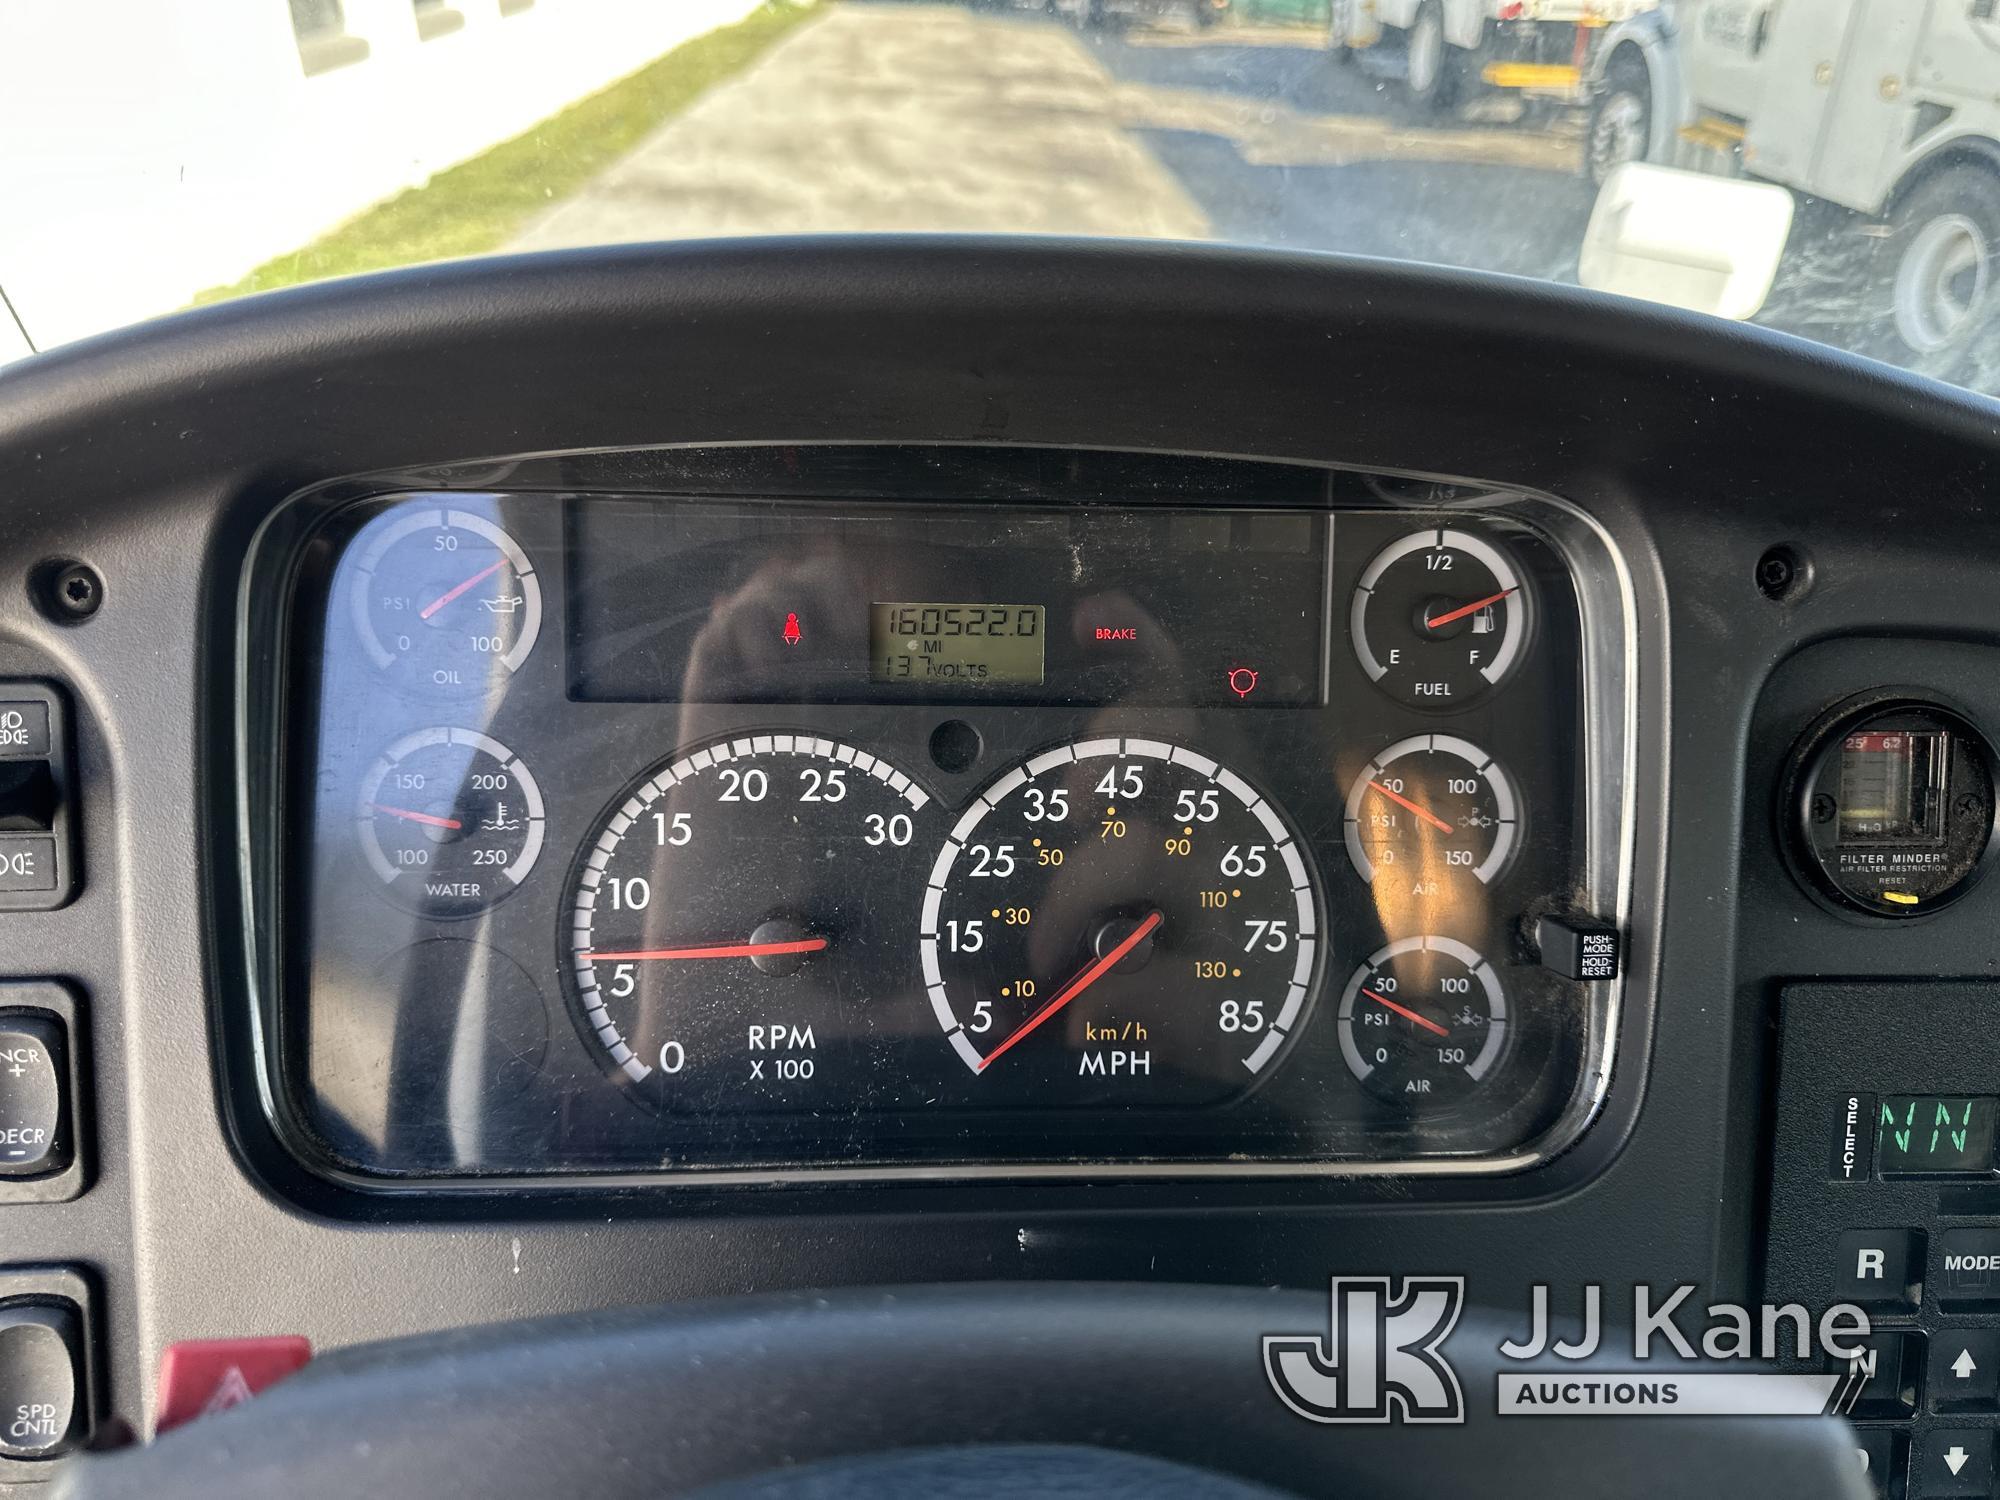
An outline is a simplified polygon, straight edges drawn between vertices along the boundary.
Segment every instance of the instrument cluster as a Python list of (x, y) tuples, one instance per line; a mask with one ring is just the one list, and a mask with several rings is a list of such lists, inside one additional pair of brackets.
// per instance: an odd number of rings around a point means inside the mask
[(326, 506), (297, 557), (286, 685), (289, 815), (280, 829), (282, 982), (266, 1013), (272, 1095), (296, 1150), (332, 1169), (391, 1178), (775, 1177), (818, 1172), (1273, 1173), (1510, 1170), (1564, 1144), (1587, 1123), (1607, 1073), (1619, 979), (1592, 983), (1546, 961), (1535, 936), (1543, 919), (1618, 925), (1624, 898), (1625, 629), (1614, 558), (1581, 519), (1552, 502), (1506, 494), (1443, 494), (1419, 506), (1387, 490), (1304, 505), (1218, 500), (895, 500), (735, 494), (415, 492)]

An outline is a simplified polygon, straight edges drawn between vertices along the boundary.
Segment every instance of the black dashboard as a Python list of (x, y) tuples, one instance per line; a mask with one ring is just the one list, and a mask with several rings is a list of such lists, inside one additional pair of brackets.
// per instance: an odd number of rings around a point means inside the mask
[[(60, 352), (0, 378), (0, 683), (50, 708), (55, 743), (0, 837), (45, 844), (55, 885), (0, 910), (9, 1014), (54, 1017), (66, 1076), (62, 1174), (0, 1179), (0, 1271), (69, 1267), (89, 1284), (90, 1420), (147, 1422), (160, 1350), (180, 1338), (295, 1331), (323, 1347), (502, 1319), (735, 1293), (878, 1284), (1079, 1279), (1323, 1288), (1330, 1272), (1449, 1271), (1511, 1318), (1536, 1284), (1570, 1307), (1586, 1283), (1698, 1285), (1706, 1296), (1832, 1298), (1846, 1235), (1894, 1232), (1917, 1270), (1880, 1314), (1914, 1365), (1997, 1322), (1983, 1293), (1945, 1291), (1944, 1249), (2000, 1225), (1994, 1157), (1994, 736), (2000, 728), (1991, 404), (1823, 350), (1544, 286), (1324, 258), (1126, 245), (895, 240), (608, 250), (404, 273), (233, 304)], [(1911, 1464), (1936, 1434), (1996, 1431), (2000, 1410), (1941, 1415), (1922, 1387), (1870, 1418)]]

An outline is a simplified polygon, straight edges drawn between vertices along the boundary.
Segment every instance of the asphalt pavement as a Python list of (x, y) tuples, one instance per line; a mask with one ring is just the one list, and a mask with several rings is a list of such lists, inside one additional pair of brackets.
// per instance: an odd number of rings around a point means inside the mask
[(1391, 49), (1336, 63), (1311, 32), (1262, 33), (1248, 28), (1203, 34), (1078, 32), (1078, 40), (1126, 89), (1131, 125), (1208, 215), (1213, 236), (1243, 242), (1421, 260), (1570, 281), (1596, 193), (1579, 170), (1581, 145), (1574, 123), (1526, 124), (1514, 98), (1490, 98), (1442, 119), (1410, 105), (1402, 90), (1399, 57)]
[[(1103, 31), (1008, 7), (839, 0), (736, 79), (712, 91), (579, 195), (553, 208), (520, 237), (518, 248), (719, 234), (898, 229), (1115, 234), (1215, 239), (1432, 261), (1569, 280), (1595, 193), (1580, 176), (1574, 126), (1530, 128), (1515, 120), (1423, 116), (1403, 100), (1393, 55), (1335, 63), (1311, 30), (1230, 26), (1206, 32), (1164, 25)], [(1512, 110), (1513, 100), (1493, 100), (1473, 113)]]

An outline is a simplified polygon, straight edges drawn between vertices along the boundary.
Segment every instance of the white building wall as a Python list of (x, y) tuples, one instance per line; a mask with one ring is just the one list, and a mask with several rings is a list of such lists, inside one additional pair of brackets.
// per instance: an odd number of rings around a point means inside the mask
[(383, 199), (512, 136), (695, 36), (749, 14), (760, 0), (539, 0), (520, 10), (496, 0), (452, 0), (463, 26), (422, 41), (411, 0), (345, 0), (347, 31), (368, 44), (365, 58), (307, 77), (286, 0), (5, 0), (0, 5), (0, 286), (39, 348), (178, 308), (200, 290), (234, 281), (259, 264), (295, 249)]

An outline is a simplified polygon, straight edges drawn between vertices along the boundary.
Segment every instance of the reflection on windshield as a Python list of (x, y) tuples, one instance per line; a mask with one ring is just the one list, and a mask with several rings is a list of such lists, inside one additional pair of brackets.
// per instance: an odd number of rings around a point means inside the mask
[(1174, 237), (1387, 256), (1566, 281), (1769, 325), (2000, 394), (1991, 318), (2000, 266), (2000, 20), (1987, 0), (1337, 0), (288, 0), (115, 1), (130, 25), (106, 27), (102, 8), (19, 0), (0, 13), (0, 46), (36, 61), (0, 100), (0, 176), (11, 210), (0, 222), (0, 360), (181, 306), (305, 280), (456, 256), (622, 241), (772, 233), (939, 230)]

